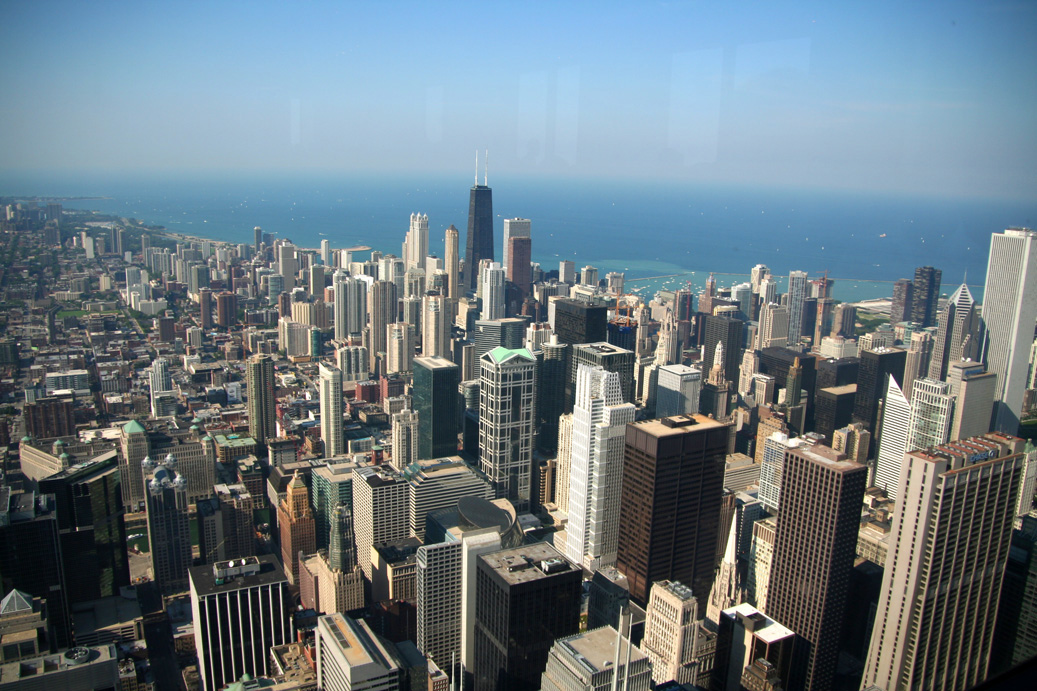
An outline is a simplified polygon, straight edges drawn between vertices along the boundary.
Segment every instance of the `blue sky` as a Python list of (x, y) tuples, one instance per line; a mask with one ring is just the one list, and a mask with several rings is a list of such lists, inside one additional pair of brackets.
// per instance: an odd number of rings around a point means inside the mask
[(4, 178), (43, 171), (218, 175), (238, 172), (455, 174), (473, 169), (475, 149), (490, 149), (490, 175), (629, 178), (767, 185), (818, 186), (926, 194), (1032, 198), (1037, 187), (1037, 2), (819, 3), (802, 2), (500, 3), (484, 2), (301, 3), (9, 2), (0, 25), (0, 171)]

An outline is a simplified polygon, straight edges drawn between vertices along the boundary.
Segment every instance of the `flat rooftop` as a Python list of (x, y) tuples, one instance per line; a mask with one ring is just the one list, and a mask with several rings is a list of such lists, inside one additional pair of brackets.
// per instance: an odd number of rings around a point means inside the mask
[[(615, 629), (610, 626), (606, 626), (557, 640), (557, 645), (567, 648), (576, 659), (586, 667), (588, 672), (592, 674), (612, 668), (617, 657), (616, 652), (617, 637)], [(638, 647), (630, 647), (630, 662), (636, 662), (647, 657)], [(625, 659), (627, 654), (624, 649), (621, 659)], [(626, 647), (624, 638), (622, 648)]]
[(697, 431), (725, 427), (727, 424), (701, 414), (691, 414), (631, 423), (632, 426), (642, 430), (656, 437), (661, 437), (685, 434), (690, 431)]
[(200, 597), (207, 596), (223, 592), (231, 592), (241, 589), (263, 585), (275, 584), (281, 582), (288, 583), (284, 572), (276, 558), (272, 555), (264, 555), (257, 557), (260, 564), (260, 571), (254, 574), (235, 577), (221, 584), (217, 584), (213, 570), (213, 565), (206, 565), (189, 568), (189, 577), (196, 591)]
[(812, 445), (802, 444), (794, 448), (790, 448), (788, 452), (797, 454), (809, 460), (820, 463), (839, 472), (847, 472), (867, 467), (859, 463), (848, 459), (845, 455), (826, 446), (818, 444)]
[[(582, 574), (582, 570), (566, 560), (557, 549), (544, 541), (520, 546), (478, 557), (483, 561), (507, 583), (514, 584), (535, 581), (562, 573), (576, 572)], [(546, 561), (550, 572), (545, 572), (542, 568)]]
[(735, 607), (723, 610), (723, 614), (736, 618), (740, 615), (745, 618), (755, 620), (753, 631), (757, 637), (766, 643), (771, 643), (794, 635), (793, 631), (768, 617), (748, 603), (742, 603)]
[[(114, 645), (109, 644), (95, 647), (77, 647), (55, 654), (49, 654), (0, 665), (0, 687), (30, 677), (38, 678), (43, 675), (66, 671), (71, 667), (83, 667), (108, 663), (113, 665), (113, 672), (117, 667), (117, 659)], [(82, 656), (77, 663), (72, 660), (77, 653)]]

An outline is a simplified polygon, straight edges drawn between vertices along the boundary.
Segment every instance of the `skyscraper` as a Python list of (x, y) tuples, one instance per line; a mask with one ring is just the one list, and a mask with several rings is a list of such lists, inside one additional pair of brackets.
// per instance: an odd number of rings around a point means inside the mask
[(487, 177), (484, 173), (484, 184), (479, 186), (476, 173), (475, 183), (471, 189), (470, 196), (465, 259), (465, 284), (468, 291), (476, 290), (480, 262), (485, 259), (494, 260), (494, 244), (492, 198), (492, 190), (487, 184)]
[(702, 375), (699, 369), (678, 364), (659, 366), (655, 415), (660, 418), (686, 414), (695, 414), (699, 412), (699, 398), (702, 382)]
[(703, 609), (712, 585), (719, 525), (725, 459), (730, 431), (729, 425), (698, 415), (637, 422), (626, 426), (617, 568), (628, 577), (632, 599), (646, 604), (652, 582), (662, 580), (678, 580), (691, 586)]
[(386, 374), (392, 374), (412, 371), (415, 346), (415, 334), (414, 327), (404, 322), (397, 322), (388, 325), (386, 343), (387, 352), (386, 365)]
[(370, 327), (369, 364), (371, 372), (385, 373), (385, 366), (384, 361), (386, 350), (387, 324), (396, 322), (398, 309), (396, 284), (389, 281), (380, 280), (374, 282), (371, 286), (369, 298), (370, 320)]
[(406, 269), (417, 268), (424, 268), (425, 259), (428, 255), (428, 214), (411, 213), (410, 218), (410, 224), (404, 245), (404, 260), (406, 264)]
[(540, 542), (478, 556), (477, 567), (474, 620), (474, 663), (467, 668), (473, 674), (475, 691), (494, 691), (500, 689), (523, 691), (537, 689), (547, 664), (548, 654), (555, 639), (578, 633), (580, 613), (581, 570), (568, 562), (549, 544)]
[(481, 320), (493, 320), (502, 319), (506, 316), (505, 311), (505, 272), (499, 263), (492, 262), (483, 274)]
[(118, 459), (112, 457), (80, 463), (39, 481), (40, 494), (54, 494), (68, 602), (72, 604), (118, 595), (121, 587), (131, 585), (126, 548), (126, 534)]
[(566, 531), (565, 556), (591, 573), (603, 566), (612, 566), (615, 562), (619, 536), (619, 515), (623, 460), (623, 428), (635, 420), (634, 404), (623, 402), (618, 375), (601, 367), (581, 364), (577, 376), (570, 465), (569, 516)]
[(290, 243), (283, 243), (278, 249), (278, 273), (284, 278), (284, 289), (289, 292), (295, 287), (295, 281), (298, 270), (298, 261), (295, 253), (296, 247)]
[(345, 441), (343, 433), (342, 390), (343, 379), (341, 370), (337, 367), (322, 361), (319, 365), (321, 430), (321, 436), (324, 446), (324, 457), (327, 458), (344, 454), (346, 449)]
[(198, 655), (198, 673), (203, 691), (215, 691), (239, 680), (246, 674), (255, 676), (268, 675), (270, 671), (270, 647), (290, 642), (292, 635), (292, 610), (285, 574), (273, 556), (264, 555), (190, 568), (190, 592), (195, 644)]
[(892, 375), (887, 375), (887, 391), (883, 407), (881, 433), (877, 448), (877, 456), (875, 467), (874, 485), (885, 489), (890, 499), (896, 499), (897, 487), (905, 452), (908, 451), (908, 439), (911, 427), (911, 404)]
[(911, 320), (924, 327), (936, 325), (937, 306), (939, 298), (942, 271), (929, 266), (916, 267), (913, 285)]
[(458, 366), (448, 360), (438, 357), (423, 357), (414, 359), (412, 395), (414, 409), (418, 416), (418, 458), (433, 458), (457, 454), (458, 438), (457, 416)]
[(479, 447), (480, 451), (480, 467), (494, 485), (497, 497), (509, 499), (519, 511), (531, 510), (535, 497), (532, 491), (534, 424), (536, 417), (536, 358), (526, 349), (509, 349), (498, 347), (482, 356), (480, 363)]
[(614, 680), (617, 687), (634, 691), (646, 691), (651, 685), (651, 665), (646, 655), (632, 645), (626, 637), (621, 635), (611, 625), (598, 628), (590, 627), (589, 631), (556, 640), (552, 646), (540, 688), (544, 691), (594, 691), (598, 689), (611, 688)]
[(788, 307), (772, 303), (767, 303), (760, 308), (759, 327), (756, 349), (760, 350), (772, 347), (785, 348), (788, 342), (789, 320)]
[(295, 584), (299, 583), (300, 553), (311, 554), (316, 550), (316, 527), (309, 499), (309, 490), (297, 470), (288, 485), (286, 495), (278, 507), (278, 527), (280, 531), (281, 555), (289, 583)]
[(159, 465), (146, 457), (143, 468), (147, 491), (147, 524), (153, 576), (165, 595), (183, 592), (188, 589), (188, 570), (192, 563), (192, 552), (188, 514), (187, 480), (176, 472), (176, 459), (170, 452)]
[(982, 437), (966, 442), (955, 442), (929, 450), (908, 452), (898, 484), (898, 511), (893, 515), (892, 542), (886, 564), (863, 682), (888, 689), (901, 688), (968, 689), (987, 677), (999, 593), (1010, 546), (1015, 496), (1021, 474), (1022, 456), (1008, 453), (1006, 448)]
[(392, 416), (391, 439), (391, 445), (393, 464), (403, 471), (419, 459), (418, 431), (419, 417), (417, 413), (407, 408)]
[(802, 271), (792, 271), (789, 276), (787, 304), (789, 317), (788, 334), (788, 346), (797, 345), (803, 335), (804, 315), (804, 301), (807, 296), (807, 273)]
[(1017, 434), (1023, 394), (1026, 387), (1029, 348), (1033, 340), (1033, 328), (1037, 315), (1037, 233), (1029, 229), (1010, 228), (1001, 233), (993, 233), (984, 291), (983, 318), (987, 334), (987, 344), (984, 357), (988, 370), (998, 376), (992, 424), (994, 429), (1009, 434)]
[(268, 355), (253, 355), (248, 361), (246, 368), (246, 381), (248, 400), (249, 432), (260, 448), (265, 446), (267, 439), (277, 437), (276, 428), (273, 361)]
[(448, 292), (447, 297), (454, 300), (464, 296), (460, 294), (459, 273), (459, 233), (454, 225), (450, 225), (445, 232), (445, 269), (448, 275)]
[(652, 584), (648, 605), (646, 609), (645, 634), (640, 646), (651, 662), (651, 677), (657, 686), (670, 681), (702, 687), (708, 685), (710, 667), (705, 668), (699, 656), (712, 658), (701, 639), (714, 636), (703, 628), (703, 616), (699, 614), (698, 599), (689, 587), (677, 581), (661, 580)]
[(854, 402), (853, 421), (862, 423), (872, 435), (872, 442), (874, 447), (879, 402), (886, 394), (887, 375), (891, 375), (898, 385), (902, 385), (907, 352), (898, 348), (881, 347), (870, 350), (864, 350), (859, 354), (860, 362), (857, 381), (857, 390)]
[(946, 379), (949, 365), (964, 360), (977, 359), (981, 351), (982, 329), (976, 303), (964, 282), (951, 296), (938, 316), (938, 326), (934, 340), (928, 375), (931, 379)]
[(531, 239), (527, 237), (512, 237), (509, 242), (507, 263), (504, 265), (507, 273), (507, 279), (517, 287), (521, 292), (523, 299), (529, 294), (531, 281)]
[(850, 574), (853, 568), (862, 501), (867, 480), (867, 468), (826, 447), (814, 446), (788, 449), (782, 478), (781, 499), (766, 606), (767, 614), (802, 636), (801, 657), (795, 666), (794, 675), (799, 682), (789, 684), (807, 691), (833, 688), (838, 657), (839, 635), (849, 592)]
[(912, 320), (913, 306), (913, 282), (909, 279), (899, 279), (894, 283), (893, 296), (891, 306), (891, 313), (890, 324), (896, 324)]
[(338, 612), (319, 617), (315, 631), (317, 688), (327, 691), (398, 691), (403, 687), (404, 673), (394, 646), (374, 633), (366, 621), (353, 619)]
[[(530, 219), (516, 218), (504, 219), (503, 224), (503, 258), (502, 265), (506, 267), (510, 267), (510, 240), (513, 238), (531, 238), (531, 223)], [(509, 280), (514, 281), (509, 272)]]
[(334, 291), (334, 307), (333, 311), (335, 340), (345, 342), (349, 336), (349, 320), (347, 306), (348, 295), (347, 290), (348, 273), (338, 269), (333, 275), (332, 283)]
[(449, 305), (447, 299), (436, 293), (430, 293), (423, 296), (422, 317), (422, 334), (421, 343), (423, 356), (444, 358), (449, 355), (450, 328)]

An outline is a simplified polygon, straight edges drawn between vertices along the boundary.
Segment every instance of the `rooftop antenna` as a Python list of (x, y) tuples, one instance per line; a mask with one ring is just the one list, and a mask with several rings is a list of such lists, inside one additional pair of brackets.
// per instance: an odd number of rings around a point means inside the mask
[(488, 148), (484, 153), (484, 186), (488, 186)]
[(963, 283), (963, 284), (967, 285), (967, 267), (964, 272)]
[(476, 148), (475, 157), (475, 167), (474, 184), (478, 187), (478, 151)]

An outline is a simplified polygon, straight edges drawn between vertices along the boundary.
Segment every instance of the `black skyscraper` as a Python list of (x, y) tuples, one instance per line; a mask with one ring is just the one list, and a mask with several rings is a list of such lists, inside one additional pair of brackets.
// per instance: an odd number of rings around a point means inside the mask
[(913, 286), (913, 298), (911, 319), (925, 327), (936, 325), (937, 307), (942, 275), (942, 271), (929, 266), (916, 268)]
[(479, 264), (482, 259), (494, 260), (494, 242), (492, 200), (492, 189), (486, 185), (486, 177), (483, 185), (476, 184), (471, 188), (464, 267), (464, 283), (468, 290), (475, 291), (478, 278)]

